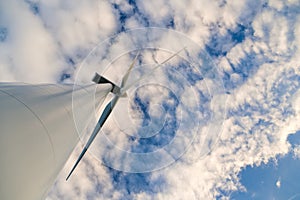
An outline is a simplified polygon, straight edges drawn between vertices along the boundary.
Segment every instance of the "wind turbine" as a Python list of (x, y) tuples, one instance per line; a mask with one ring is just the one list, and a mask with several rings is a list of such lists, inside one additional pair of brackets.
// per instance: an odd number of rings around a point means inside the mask
[(127, 90), (137, 83), (150, 75), (157, 69), (164, 64), (169, 61), (177, 55), (183, 50), (187, 47), (184, 47), (178, 51), (173, 54), (165, 60), (162, 62), (158, 64), (148, 73), (138, 79), (131, 84), (130, 85), (126, 85), (129, 76), (134, 66), (139, 55), (139, 53), (136, 55), (129, 68), (123, 78), (121, 82), (121, 86), (119, 87), (115, 84), (104, 77), (99, 75), (97, 72), (92, 80), (97, 84), (111, 84), (112, 86), (111, 92), (115, 95), (113, 99), (107, 104), (96, 125), (91, 135), (82, 151), (73, 167), (68, 175), (66, 179), (66, 181), (68, 180), (79, 163), (87, 151), (90, 146), (110, 115), (113, 109), (117, 103), (120, 97), (124, 97), (128, 96), (126, 94)]

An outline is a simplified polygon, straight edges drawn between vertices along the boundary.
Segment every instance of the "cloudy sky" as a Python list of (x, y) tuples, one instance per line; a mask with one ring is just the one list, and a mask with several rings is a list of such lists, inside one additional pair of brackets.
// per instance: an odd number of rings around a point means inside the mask
[(147, 1), (137, 0), (120, 1), (88, 0), (83, 1), (65, 0), (0, 0), (0, 81), (17, 81), (35, 83), (87, 83), (96, 70), (118, 83), (136, 54), (140, 51), (137, 64), (130, 78), (134, 83), (134, 78), (147, 73), (174, 52), (186, 47), (179, 55), (128, 90), (128, 98), (123, 99), (91, 150), (67, 183), (65, 178), (81, 150), (82, 144), (78, 145), (47, 196), (47, 200), (68, 199), (252, 199), (299, 199), (300, 140), (300, 0), (190, 0), (186, 1), (176, 0)]

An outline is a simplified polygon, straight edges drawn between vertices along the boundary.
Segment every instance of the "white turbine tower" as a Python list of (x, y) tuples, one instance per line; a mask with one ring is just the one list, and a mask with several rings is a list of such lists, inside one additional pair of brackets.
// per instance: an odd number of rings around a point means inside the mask
[[(80, 106), (84, 108), (80, 114), (82, 124), (87, 125), (95, 107), (94, 103), (89, 101), (90, 95), (95, 95), (95, 84), (86, 86), (73, 91), (73, 85), (56, 85), (52, 84), (34, 85), (19, 83), (0, 83), (0, 199), (6, 200), (17, 200), (26, 199), (30, 200), (43, 199), (67, 160), (79, 140), (73, 117), (72, 106), (72, 91), (74, 98), (73, 106)], [(96, 96), (103, 99), (111, 89), (111, 85), (104, 85), (96, 92)]]
[[(35, 85), (20, 83), (0, 83), (0, 200), (40, 200), (45, 198), (49, 189), (53, 184), (57, 176), (62, 169), (91, 119), (92, 115), (104, 99), (109, 92), (115, 93), (115, 97), (111, 101), (104, 110), (94, 130), (81, 154), (67, 178), (68, 179), (89, 147), (120, 97), (126, 96), (126, 92), (129, 88), (159, 67), (177, 55), (185, 48), (183, 48), (158, 65), (148, 74), (138, 79), (129, 85), (125, 84), (132, 68), (138, 56), (138, 54), (134, 60), (122, 80), (121, 87), (117, 86), (108, 80), (97, 74), (92, 81), (102, 85), (98, 87), (94, 84), (83, 86), (77, 86), (73, 91), (73, 85), (68, 85), (46, 84)], [(73, 107), (80, 107), (80, 114), (76, 115), (78, 119), (74, 119)], [(89, 101), (95, 97), (99, 105), (95, 105), (95, 101)], [(80, 122), (79, 125), (74, 122)]]

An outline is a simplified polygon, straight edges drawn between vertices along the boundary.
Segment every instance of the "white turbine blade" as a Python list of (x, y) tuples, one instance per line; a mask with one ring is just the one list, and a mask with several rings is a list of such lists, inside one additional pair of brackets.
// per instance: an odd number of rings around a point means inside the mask
[(111, 113), (112, 110), (116, 104), (119, 98), (118, 96), (115, 96), (106, 106), (98, 122), (97, 123), (96, 127), (94, 128), (93, 132), (85, 146), (77, 160), (69, 174), (66, 179), (66, 181), (67, 181), (79, 163), (94, 140), (97, 135), (107, 119)]
[(138, 56), (140, 53), (141, 52), (138, 52), (135, 57), (126, 73), (123, 78), (122, 80), (121, 87), (121, 88), (124, 87), (124, 86), (126, 83), (128, 79), (129, 75), (137, 60)]
[[(68, 175), (66, 179), (66, 181), (67, 181), (81, 160), (92, 143), (102, 127), (107, 119), (111, 113), (119, 98), (119, 97), (117, 94), (106, 106), (90, 137), (84, 148), (78, 158), (72, 169)], [(123, 87), (127, 81), (127, 80), (132, 69), (135, 64), (139, 54), (139, 52), (138, 52), (130, 66), (122, 80), (121, 87)], [(96, 73), (95, 78), (94, 76), (93, 81), (97, 83), (97, 84), (102, 83), (110, 83), (114, 86), (116, 85), (114, 84), (105, 78)], [(115, 93), (116, 94), (119, 92)]]
[(182, 51), (187, 48), (185, 47), (181, 49), (173, 54), (172, 55), (162, 62), (158, 64), (148, 73), (138, 79), (129, 85), (125, 86), (126, 87), (121, 87), (121, 94), (125, 93), (128, 89), (137, 83), (154, 73), (154, 71), (160, 67), (164, 64), (169, 61), (176, 56)]

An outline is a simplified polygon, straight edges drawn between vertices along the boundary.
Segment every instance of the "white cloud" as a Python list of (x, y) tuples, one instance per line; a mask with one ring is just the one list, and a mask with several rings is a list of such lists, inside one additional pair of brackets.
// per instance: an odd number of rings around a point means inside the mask
[(280, 177), (276, 182), (276, 187), (279, 188), (281, 187), (281, 182)]
[[(104, 39), (113, 34), (117, 27), (117, 19), (113, 12), (111, 5), (108, 2), (100, 0), (90, 0), (86, 1), (56, 1), (55, 3), (51, 1), (41, 1), (40, 5), (41, 9), (41, 18), (49, 30), (58, 42), (65, 53), (70, 55), (79, 53), (75, 51), (82, 49), (86, 49), (89, 51), (97, 44)], [(88, 52), (85, 52), (84, 58)]]
[(65, 66), (61, 61), (61, 57), (58, 51), (58, 47), (51, 36), (45, 29), (41, 20), (31, 12), (25, 2), (19, 2), (14, 0), (7, 2), (0, 1), (0, 23), (2, 27), (7, 27), (8, 33), (6, 40), (0, 45), (0, 65), (2, 73), (0, 75), (0, 79), (3, 81), (16, 81), (39, 82), (56, 82), (59, 75)]
[(274, 9), (281, 10), (282, 9), (284, 5), (284, 1), (280, 0), (270, 0), (269, 3), (270, 6), (276, 8)]
[(294, 156), (296, 159), (300, 159), (300, 145), (297, 145), (299, 146), (294, 147), (293, 152)]
[[(135, 4), (116, 0), (120, 10), (130, 16), (124, 23), (125, 28), (138, 27), (146, 25), (165, 27), (173, 19), (175, 29), (186, 34), (203, 48), (218, 40), (221, 49), (227, 52), (223, 55), (217, 55), (215, 61), (218, 65), (218, 72), (231, 87), (227, 86), (228, 94), (221, 93), (216, 84), (211, 79), (196, 81), (195, 87), (203, 93), (200, 99), (207, 109), (212, 101), (217, 102), (214, 111), (221, 114), (223, 102), (217, 100), (228, 98), (227, 114), (219, 141), (210, 154), (200, 159), (202, 140), (210, 125), (214, 126), (218, 123), (210, 120), (201, 127), (190, 151), (177, 163), (163, 170), (151, 173), (146, 181), (149, 185), (158, 182), (159, 189), (154, 192), (140, 191), (128, 191), (132, 182), (116, 187), (118, 181), (124, 181), (126, 175), (121, 176), (116, 181), (111, 171), (103, 166), (92, 156), (88, 154), (68, 183), (63, 180), (81, 149), (81, 145), (78, 146), (50, 192), (48, 199), (86, 199), (91, 196), (96, 199), (119, 199), (123, 198), (150, 199), (214, 199), (218, 196), (225, 196), (232, 191), (245, 189), (239, 182), (239, 172), (247, 165), (259, 165), (265, 163), (279, 155), (285, 154), (291, 149), (287, 139), (288, 135), (300, 129), (299, 89), (300, 61), (299, 55), (300, 35), (300, 17), (292, 10), (292, 6), (299, 6), (299, 1), (285, 1), (275, 0), (269, 1), (266, 7), (262, 7), (263, 1), (188, 1), (139, 1)], [(66, 60), (66, 55), (73, 59), (76, 67), (96, 44), (116, 32), (120, 27), (120, 11), (107, 1), (98, 0), (80, 1), (38, 1), (40, 12), (36, 16), (31, 12), (27, 3), (14, 0), (0, 3), (0, 26), (7, 27), (8, 33), (6, 40), (0, 43), (0, 81), (57, 82), (62, 71), (67, 68), (74, 74), (79, 68), (74, 70)], [(92, 67), (82, 73), (83, 82), (89, 81), (91, 74), (109, 63), (125, 49), (134, 48), (131, 40), (125, 40), (108, 51), (104, 48), (96, 51), (94, 57), (86, 65)], [(132, 59), (128, 56), (124, 56), (105, 72), (113, 81), (120, 81), (119, 75), (125, 71), (124, 65)], [(120, 147), (130, 149), (136, 142), (129, 142), (124, 135), (111, 134), (109, 138)], [(250, 30), (242, 41), (236, 42), (232, 40), (230, 33), (235, 31), (239, 23)], [(176, 49), (182, 46), (180, 42), (167, 35), (156, 44)], [(187, 99), (195, 91), (182, 87), (184, 93), (183, 103), (193, 105), (197, 103), (194, 99)], [(153, 57), (161, 60), (170, 54), (149, 53), (144, 55), (144, 60), (154, 63)], [(166, 82), (167, 77), (159, 76), (152, 81)], [(109, 126), (105, 131), (112, 133), (118, 128)], [(295, 157), (299, 157), (300, 151), (298, 147), (293, 150)], [(208, 87), (214, 95), (214, 98), (206, 100), (209, 95)], [(164, 111), (155, 106), (157, 117)], [(165, 96), (157, 96), (157, 104)], [(280, 187), (280, 179), (275, 186)], [(215, 51), (219, 48), (212, 45)], [(173, 64), (178, 63), (174, 59)], [(136, 74), (142, 72), (137, 70)]]
[(138, 0), (137, 3), (137, 4), (144, 14), (148, 14), (150, 19), (152, 19), (155, 21), (159, 21), (157, 22), (164, 20), (164, 18), (168, 16), (171, 13), (169, 12), (170, 8), (168, 6), (167, 2), (163, 1), (157, 1), (153, 2), (147, 1), (142, 1)]

